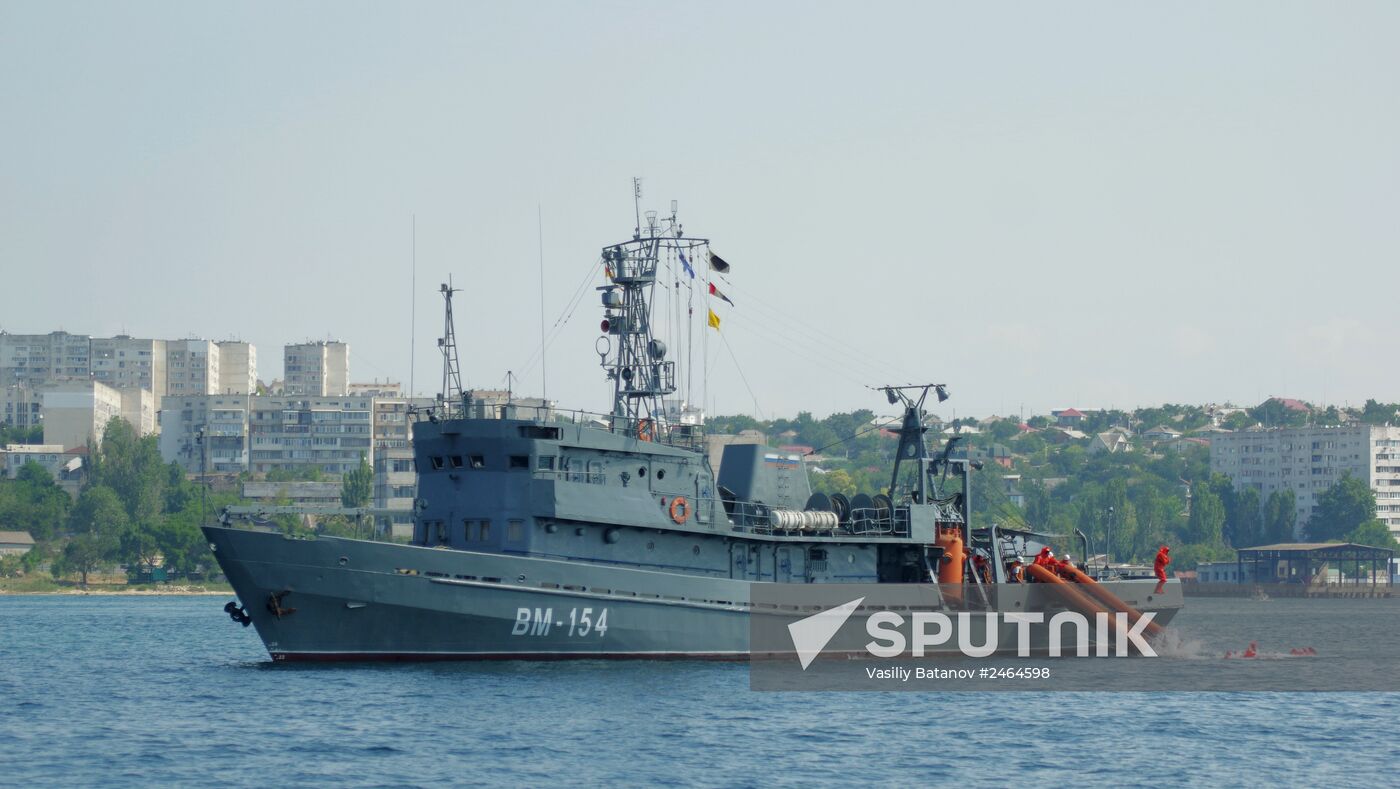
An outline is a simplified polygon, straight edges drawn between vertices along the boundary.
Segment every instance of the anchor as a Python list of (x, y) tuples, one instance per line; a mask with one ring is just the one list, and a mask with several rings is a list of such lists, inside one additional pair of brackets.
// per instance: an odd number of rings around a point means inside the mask
[(243, 608), (235, 601), (230, 601), (224, 607), (224, 612), (229, 615), (230, 619), (235, 622), (240, 623), (245, 627), (251, 624), (251, 618)]
[(297, 608), (282, 608), (281, 603), (283, 598), (291, 593), (291, 590), (283, 590), (282, 592), (270, 594), (266, 609), (280, 620), (284, 616), (288, 616), (296, 612)]

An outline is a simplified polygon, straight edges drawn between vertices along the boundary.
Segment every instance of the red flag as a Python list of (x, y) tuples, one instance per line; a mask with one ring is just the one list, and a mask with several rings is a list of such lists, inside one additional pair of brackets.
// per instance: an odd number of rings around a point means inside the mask
[(710, 294), (724, 300), (732, 306), (734, 305), (733, 301), (726, 295), (719, 290), (713, 283), (709, 283), (708, 288)]

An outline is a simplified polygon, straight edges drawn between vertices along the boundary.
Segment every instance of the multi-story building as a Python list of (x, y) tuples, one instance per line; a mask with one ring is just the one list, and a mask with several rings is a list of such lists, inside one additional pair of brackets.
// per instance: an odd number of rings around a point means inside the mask
[(0, 388), (20, 384), (34, 387), (42, 384), (74, 380), (87, 380), (90, 376), (90, 339), (88, 335), (77, 335), (55, 330), (47, 335), (0, 333)]
[(288, 396), (299, 395), (314, 397), (341, 397), (349, 392), (349, 344), (336, 341), (319, 341), (284, 346), (284, 361), (283, 393)]
[(166, 340), (167, 356), (166, 372), (167, 382), (167, 395), (176, 396), (215, 394), (220, 382), (219, 346), (210, 340)]
[(252, 398), (247, 395), (219, 395), (171, 396), (163, 399), (159, 417), (161, 432), (159, 445), (162, 458), (167, 462), (178, 462), (188, 473), (236, 473), (248, 470), (248, 417)]
[(42, 391), (42, 420), (45, 444), (62, 446), (65, 450), (87, 445), (89, 441), (99, 446), (107, 424), (112, 418), (123, 416), (123, 399), (120, 391), (94, 381), (74, 381), (46, 386)]
[(226, 341), (216, 343), (219, 350), (218, 358), (219, 374), (216, 394), (252, 394), (256, 392), (257, 382), (257, 366), (256, 347), (250, 343), (239, 341)]
[(118, 389), (144, 389), (151, 392), (158, 408), (160, 398), (167, 393), (166, 367), (167, 359), (166, 341), (134, 338), (126, 335), (119, 335), (111, 338), (92, 338), (90, 345), (90, 364), (93, 379), (110, 387)]
[(0, 389), (0, 423), (7, 424), (13, 427), (30, 428), (42, 425), (42, 397), (40, 388), (24, 384), (13, 384)]
[(1311, 516), (1320, 496), (1347, 473), (1365, 482), (1376, 493), (1378, 518), (1387, 524), (1392, 533), (1400, 537), (1400, 427), (1355, 424), (1341, 426), (1246, 430), (1211, 435), (1211, 469), (1230, 477), (1236, 488), (1253, 487), (1264, 498), (1276, 491), (1293, 490), (1297, 503), (1297, 523), (1300, 531)]

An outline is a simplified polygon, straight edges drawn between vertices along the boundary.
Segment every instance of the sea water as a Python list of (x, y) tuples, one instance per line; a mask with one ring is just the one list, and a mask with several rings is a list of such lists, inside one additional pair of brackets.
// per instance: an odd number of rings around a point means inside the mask
[[(464, 784), (522, 786), (666, 785), (671, 786), (952, 785), (1003, 786), (1125, 785), (1392, 786), (1397, 781), (1398, 693), (960, 693), (942, 692), (778, 693), (750, 691), (746, 663), (617, 661), (317, 665), (272, 664), (253, 630), (237, 626), (222, 613), (223, 597), (115, 597), (69, 596), (0, 596), (0, 786), (416, 786)], [(1262, 638), (1261, 650), (1314, 646), (1320, 671), (1326, 668), (1328, 644), (1272, 644), (1252, 627), (1262, 609), (1333, 622), (1359, 602), (1381, 606), (1394, 647), (1400, 652), (1400, 625), (1388, 600), (1190, 600), (1177, 626), (1192, 659), (1220, 660), (1223, 652)]]

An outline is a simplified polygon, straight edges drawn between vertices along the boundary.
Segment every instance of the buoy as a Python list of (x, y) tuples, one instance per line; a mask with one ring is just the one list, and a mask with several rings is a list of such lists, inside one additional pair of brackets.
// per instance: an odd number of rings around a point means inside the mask
[(669, 509), (670, 516), (677, 525), (685, 523), (688, 518), (690, 508), (686, 499), (682, 496), (677, 496), (671, 502)]

